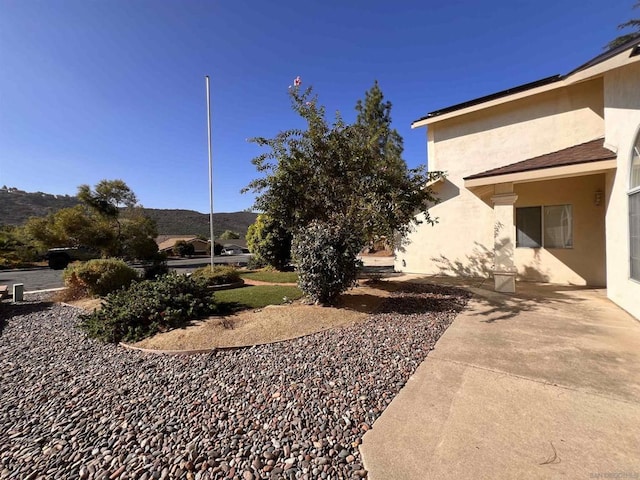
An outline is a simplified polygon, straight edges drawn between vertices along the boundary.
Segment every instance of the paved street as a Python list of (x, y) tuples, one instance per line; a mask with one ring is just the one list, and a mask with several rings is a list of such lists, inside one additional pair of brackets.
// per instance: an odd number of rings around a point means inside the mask
[[(63, 287), (62, 271), (58, 271), (47, 268), (28, 270), (18, 271), (0, 271), (0, 285), (8, 285), (11, 293), (13, 284), (23, 283), (25, 291), (33, 291)], [(200, 267), (208, 265), (210, 261), (210, 257), (196, 257), (196, 258), (173, 260), (167, 261), (170, 269), (183, 273), (191, 272)], [(218, 256), (214, 258), (215, 264), (244, 264), (248, 261), (249, 255), (243, 254), (244, 255), (226, 256)]]

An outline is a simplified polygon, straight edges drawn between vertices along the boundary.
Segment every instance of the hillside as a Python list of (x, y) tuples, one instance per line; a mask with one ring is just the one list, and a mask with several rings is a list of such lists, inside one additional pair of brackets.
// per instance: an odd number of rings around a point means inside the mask
[[(73, 207), (79, 203), (78, 199), (73, 196), (54, 195), (41, 192), (26, 192), (13, 188), (2, 187), (0, 191), (0, 225), (21, 225), (29, 218), (35, 216), (40, 217), (64, 208)], [(144, 213), (156, 221), (159, 235), (198, 235), (209, 236), (209, 215), (191, 210), (169, 209), (156, 209), (144, 208)], [(237, 212), (233, 213), (214, 213), (214, 232), (216, 236), (227, 230), (238, 232), (243, 238), (246, 233), (248, 226), (254, 222), (257, 214), (250, 212)]]
[(59, 195), (54, 195), (41, 192), (26, 192), (13, 188), (8, 188), (4, 187), (0, 189), (0, 225), (20, 225), (30, 217), (35, 216), (44, 216), (61, 209), (76, 206), (79, 202), (76, 197)]
[[(166, 235), (191, 234), (209, 237), (209, 215), (191, 210), (169, 209), (150, 209), (144, 208), (145, 214), (156, 221), (158, 233)], [(239, 233), (244, 239), (248, 226), (255, 222), (257, 214), (252, 212), (235, 212), (233, 213), (214, 213), (213, 220), (215, 236), (218, 236), (226, 230), (230, 230)]]

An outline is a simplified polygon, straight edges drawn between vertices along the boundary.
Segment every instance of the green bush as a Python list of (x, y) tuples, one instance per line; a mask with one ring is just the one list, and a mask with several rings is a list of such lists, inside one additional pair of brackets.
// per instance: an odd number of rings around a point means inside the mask
[(195, 254), (195, 248), (192, 243), (188, 243), (184, 240), (178, 240), (175, 244), (172, 249), (172, 253), (177, 256), (183, 257), (187, 256), (190, 257)]
[(292, 253), (298, 268), (298, 286), (313, 302), (321, 304), (333, 304), (338, 296), (356, 283), (357, 271), (359, 263), (356, 257), (360, 249), (359, 239), (353, 234), (353, 230), (347, 227), (328, 222), (312, 221), (309, 225), (294, 236)]
[(120, 290), (107, 296), (103, 303), (102, 308), (88, 315), (81, 315), (81, 328), (90, 336), (106, 342), (137, 341), (159, 332), (185, 326), (189, 320), (200, 318), (214, 313), (217, 308), (212, 294), (207, 291), (206, 284), (202, 281), (171, 272), (155, 281), (146, 280), (132, 284), (128, 289)]
[(265, 260), (264, 260), (258, 255), (255, 254), (250, 257), (249, 258), (247, 262), (247, 268), (251, 270), (256, 270), (264, 268), (269, 266)]
[(208, 266), (200, 268), (194, 271), (192, 275), (193, 278), (204, 281), (209, 286), (235, 283), (241, 281), (241, 278), (239, 272), (235, 267), (229, 266)]
[(289, 263), (291, 256), (291, 246), (292, 238), (290, 233), (279, 221), (268, 215), (264, 214), (260, 214), (252, 225), (249, 226), (246, 237), (248, 249), (254, 254), (254, 259), (251, 263), (251, 268), (256, 268), (259, 261), (278, 270), (284, 270)]
[(157, 252), (151, 260), (151, 263), (147, 264), (143, 267), (144, 271), (144, 279), (151, 280), (161, 276), (166, 275), (169, 271), (166, 254), (162, 252)]
[(63, 274), (65, 285), (70, 288), (84, 288), (89, 295), (93, 295), (103, 296), (120, 289), (128, 286), (133, 282), (139, 279), (137, 271), (121, 260), (115, 259), (95, 259), (80, 263), (75, 263), (66, 268)]

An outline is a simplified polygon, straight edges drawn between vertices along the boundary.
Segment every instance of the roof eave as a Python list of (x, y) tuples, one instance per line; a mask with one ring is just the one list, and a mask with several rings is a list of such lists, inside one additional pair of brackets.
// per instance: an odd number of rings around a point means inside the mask
[(557, 75), (475, 99), (432, 112), (412, 123), (410, 128), (417, 128), (430, 125), (434, 123), (498, 105), (559, 88), (593, 78), (601, 75), (605, 72), (629, 63), (640, 61), (640, 35), (625, 44), (600, 55), (563, 76)]
[(523, 183), (561, 178), (566, 178), (601, 173), (618, 168), (616, 158), (589, 162), (542, 168), (537, 169), (511, 173), (506, 173), (472, 178), (468, 177), (464, 179), (464, 185), (467, 189), (478, 187), (503, 183)]

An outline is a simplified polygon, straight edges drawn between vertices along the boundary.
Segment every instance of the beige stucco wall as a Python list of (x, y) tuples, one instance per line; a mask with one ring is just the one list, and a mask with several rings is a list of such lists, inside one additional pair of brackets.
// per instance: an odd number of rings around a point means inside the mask
[(640, 319), (640, 283), (629, 279), (629, 269), (628, 191), (632, 145), (640, 127), (640, 62), (606, 73), (604, 80), (605, 114), (605, 124), (606, 130), (605, 143), (617, 151), (618, 168), (616, 172), (607, 176), (607, 189), (608, 203), (606, 211), (607, 246), (607, 288), (609, 297), (636, 317)]
[[(493, 188), (471, 192), (464, 187), (463, 177), (565, 148), (604, 136), (604, 109), (601, 78), (541, 94), (459, 117), (430, 124), (428, 132), (429, 169), (447, 171), (447, 180), (435, 187), (442, 202), (430, 209), (431, 215), (439, 220), (435, 226), (422, 225), (406, 238), (407, 244), (397, 252), (395, 266), (397, 270), (416, 273), (490, 276), (493, 265), (493, 237), (494, 217), (490, 198), (493, 193)], [(544, 255), (540, 267), (545, 271), (555, 271), (557, 257)]]
[[(520, 248), (515, 248), (515, 260), (519, 279), (526, 280), (565, 284), (602, 286), (606, 285), (605, 230), (604, 218), (605, 212), (604, 198), (605, 184), (605, 174), (593, 175), (519, 184), (514, 185), (514, 191), (518, 196), (515, 207), (537, 206), (541, 205), (546, 206), (571, 204), (573, 215), (573, 249)], [(598, 190), (603, 192), (601, 206), (595, 205), (595, 194)]]

